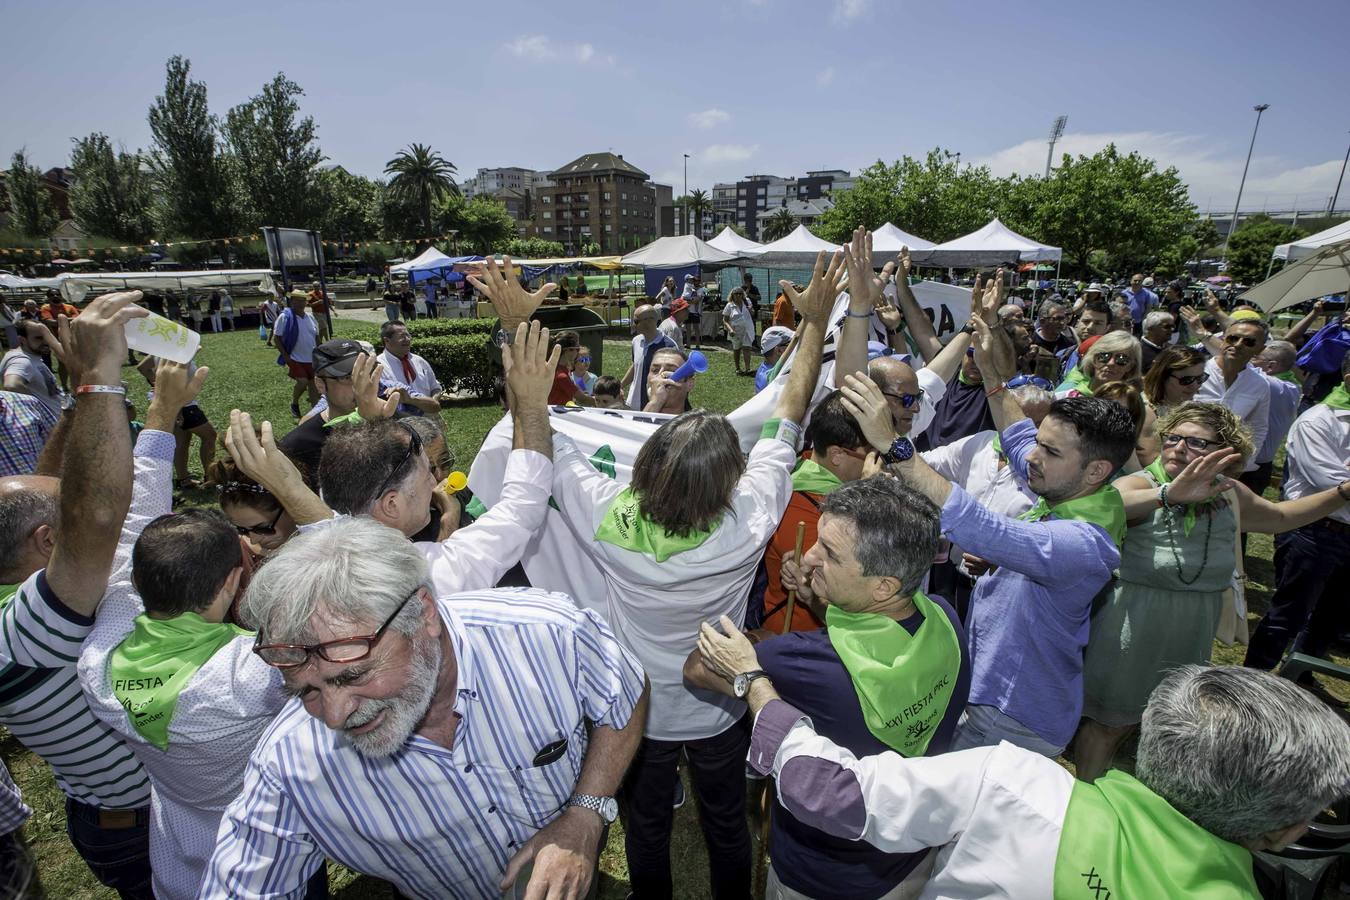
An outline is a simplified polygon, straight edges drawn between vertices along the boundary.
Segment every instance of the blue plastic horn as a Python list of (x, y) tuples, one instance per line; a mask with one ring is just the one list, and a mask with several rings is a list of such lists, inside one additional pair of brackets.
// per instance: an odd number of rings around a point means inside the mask
[(708, 368), (708, 362), (705, 356), (698, 350), (694, 350), (689, 353), (688, 359), (670, 376), (671, 380), (679, 382), (686, 380), (696, 373), (706, 372)]

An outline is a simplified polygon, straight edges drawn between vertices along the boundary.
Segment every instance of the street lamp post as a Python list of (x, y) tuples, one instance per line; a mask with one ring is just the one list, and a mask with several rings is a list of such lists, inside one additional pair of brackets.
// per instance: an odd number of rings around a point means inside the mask
[(1265, 110), (1269, 108), (1269, 104), (1259, 104), (1254, 107), (1257, 116), (1238, 192), (1233, 214), (1228, 231), (1225, 238), (1222, 254), (1222, 258), (1226, 263), (1229, 242), (1233, 233), (1237, 227), (1237, 216), (1251, 158), (1262, 114)]
[(683, 230), (685, 234), (689, 234), (689, 209), (688, 198), (687, 175), (687, 162), (691, 155), (684, 152), (683, 157), (684, 176), (683, 177), (683, 197), (685, 201), (685, 213), (683, 217), (685, 220), (685, 226)]

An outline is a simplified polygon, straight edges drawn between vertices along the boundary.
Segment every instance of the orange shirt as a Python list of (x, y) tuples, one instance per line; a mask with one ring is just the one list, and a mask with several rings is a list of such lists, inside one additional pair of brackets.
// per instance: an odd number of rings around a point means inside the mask
[(780, 294), (775, 301), (772, 315), (771, 326), (783, 326), (792, 330), (795, 326), (794, 309), (789, 299), (784, 295)]
[[(795, 549), (797, 522), (804, 522), (803, 554), (815, 544), (820, 513), (819, 505), (824, 495), (793, 491), (779, 526), (766, 548), (764, 560), (767, 578), (767, 585), (764, 596), (765, 617), (761, 627), (778, 634), (782, 632), (786, 611), (787, 591), (783, 588), (780, 576), (782, 559)], [(811, 631), (823, 627), (824, 623), (803, 603), (798, 601), (794, 607), (790, 631)]]
[(57, 314), (63, 314), (68, 318), (72, 319), (78, 316), (80, 312), (73, 305), (62, 303), (59, 312), (54, 313), (50, 304), (45, 304), (40, 307), (39, 315), (42, 320), (55, 323)]
[(326, 295), (318, 291), (311, 291), (308, 295), (310, 307), (314, 313), (323, 314), (327, 309), (327, 299)]

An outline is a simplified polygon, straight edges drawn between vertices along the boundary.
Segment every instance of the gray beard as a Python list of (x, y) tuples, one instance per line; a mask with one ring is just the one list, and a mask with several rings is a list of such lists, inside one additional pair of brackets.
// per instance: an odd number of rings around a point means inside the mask
[(440, 643), (431, 637), (413, 641), (411, 667), (406, 688), (396, 696), (379, 700), (367, 700), (348, 719), (344, 727), (351, 728), (369, 722), (383, 711), (386, 720), (373, 731), (361, 735), (345, 734), (346, 739), (357, 752), (368, 758), (381, 758), (391, 755), (401, 749), (423, 721), (434, 696), (443, 658)]

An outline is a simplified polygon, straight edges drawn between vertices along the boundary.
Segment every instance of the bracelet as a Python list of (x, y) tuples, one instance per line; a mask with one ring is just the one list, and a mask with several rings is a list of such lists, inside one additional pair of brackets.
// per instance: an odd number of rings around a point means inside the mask
[(992, 391), (986, 392), (986, 398), (991, 397), (1002, 391), (1006, 388), (1006, 382), (1001, 384)]
[(867, 319), (871, 318), (872, 313), (871, 311), (861, 314), (856, 314), (846, 309), (846, 316), (852, 318), (858, 318)]
[(74, 392), (77, 396), (85, 394), (113, 394), (125, 396), (127, 392), (126, 388), (120, 385), (88, 384), (77, 386)]
[(1159, 488), (1159, 492), (1158, 501), (1160, 508), (1166, 508), (1166, 502), (1167, 484), (1162, 484)]
[(1350, 502), (1350, 495), (1347, 495), (1343, 490), (1349, 482), (1340, 482), (1336, 487), (1337, 494), (1344, 502)]

